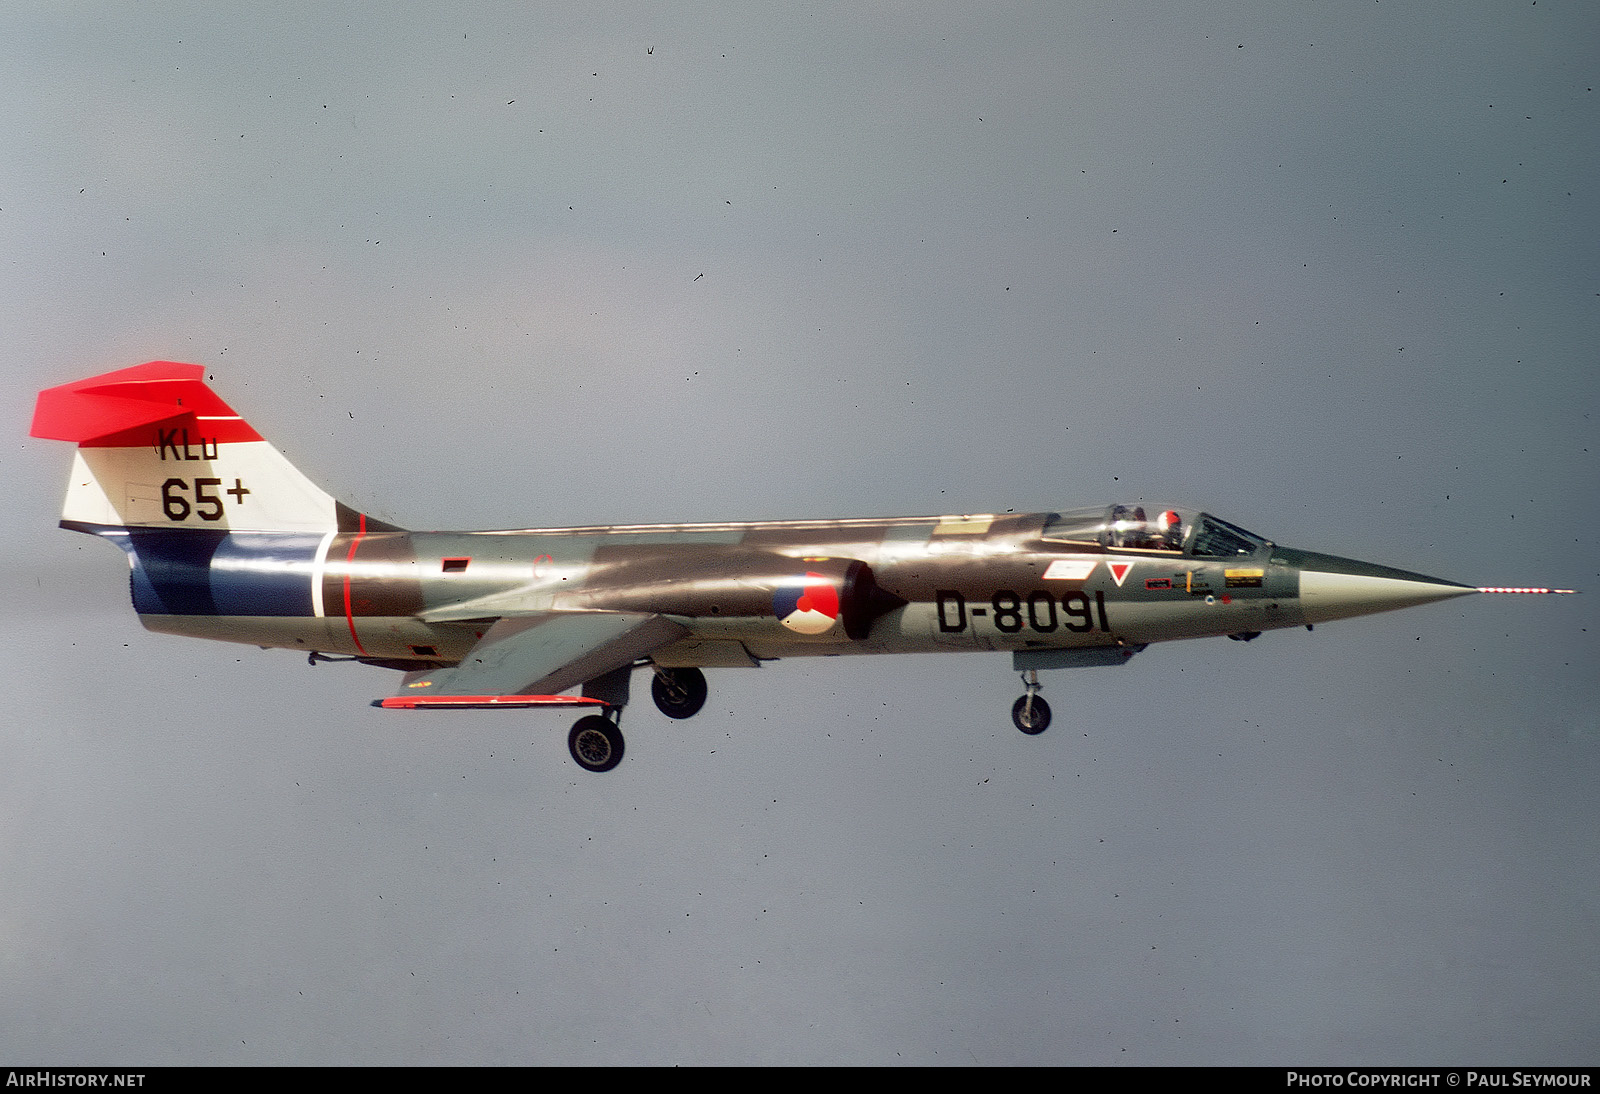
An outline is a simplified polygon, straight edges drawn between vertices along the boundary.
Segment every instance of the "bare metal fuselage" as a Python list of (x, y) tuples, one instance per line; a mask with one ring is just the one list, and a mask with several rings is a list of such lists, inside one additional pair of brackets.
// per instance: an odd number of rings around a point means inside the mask
[[(969, 650), (1012, 651), (1143, 645), (1160, 640), (1258, 632), (1310, 622), (1299, 600), (1302, 553), (1262, 546), (1257, 557), (1195, 558), (1176, 552), (1103, 550), (1098, 544), (1050, 542), (1042, 533), (1051, 513), (1008, 516), (605, 527), (460, 533), (347, 530), (330, 536), (219, 536), (217, 548), (176, 563), (165, 543), (163, 573), (151, 576), (135, 548), (133, 590), (145, 626), (156, 631), (395, 662), (458, 664), (493, 621), (509, 612), (623, 611), (659, 613), (684, 625), (690, 634), (651, 655), (662, 666), (733, 666), (786, 657)], [(774, 591), (807, 577), (833, 585), (841, 602), (837, 623), (817, 633), (798, 633), (776, 617)]]

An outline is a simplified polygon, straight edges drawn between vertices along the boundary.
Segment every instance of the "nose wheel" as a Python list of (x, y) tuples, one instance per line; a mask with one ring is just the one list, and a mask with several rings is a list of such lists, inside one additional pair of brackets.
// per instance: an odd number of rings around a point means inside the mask
[(624, 739), (616, 723), (606, 716), (589, 715), (576, 722), (569, 733), (568, 747), (574, 761), (585, 770), (598, 773), (612, 770), (620, 763), (624, 752)]
[(1050, 726), (1052, 715), (1051, 708), (1039, 693), (1041, 690), (1037, 670), (1031, 670), (1021, 675), (1026, 693), (1015, 701), (1012, 710), (1012, 718), (1015, 725), (1023, 734), (1036, 735), (1043, 733)]

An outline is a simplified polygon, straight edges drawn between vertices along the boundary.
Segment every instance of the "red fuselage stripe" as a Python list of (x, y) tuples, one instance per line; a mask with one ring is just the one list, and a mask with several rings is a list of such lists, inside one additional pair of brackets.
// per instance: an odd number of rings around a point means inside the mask
[(359, 544), (366, 533), (366, 521), (365, 514), (361, 514), (358, 534), (352, 542), (347, 557), (347, 568), (343, 580), (343, 589), (345, 612), (351, 636), (357, 650), (364, 656), (367, 652), (358, 637), (354, 623), (351, 601), (351, 570)]

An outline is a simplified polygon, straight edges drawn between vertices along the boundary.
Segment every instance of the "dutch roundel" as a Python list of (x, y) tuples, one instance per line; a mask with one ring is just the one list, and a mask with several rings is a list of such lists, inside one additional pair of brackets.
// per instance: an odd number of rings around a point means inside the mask
[(838, 591), (828, 578), (809, 570), (802, 579), (796, 579), (779, 587), (773, 598), (774, 613), (784, 627), (802, 634), (817, 635), (830, 630), (836, 623), (840, 610)]

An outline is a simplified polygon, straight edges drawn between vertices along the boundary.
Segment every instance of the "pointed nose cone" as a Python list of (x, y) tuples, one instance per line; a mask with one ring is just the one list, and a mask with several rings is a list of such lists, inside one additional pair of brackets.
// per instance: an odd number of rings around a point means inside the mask
[(1308, 624), (1409, 607), (1478, 592), (1477, 588), (1416, 573), (1339, 557), (1311, 552), (1280, 550), (1277, 554), (1299, 570), (1299, 605)]

